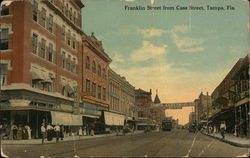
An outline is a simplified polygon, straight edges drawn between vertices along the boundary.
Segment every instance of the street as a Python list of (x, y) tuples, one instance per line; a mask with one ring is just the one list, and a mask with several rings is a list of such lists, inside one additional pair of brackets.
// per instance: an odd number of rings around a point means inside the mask
[(75, 155), (82, 157), (101, 157), (99, 156), (108, 157), (230, 157), (241, 156), (247, 153), (248, 148), (243, 148), (237, 147), (221, 142), (220, 141), (206, 136), (200, 133), (196, 134), (194, 133), (190, 133), (186, 130), (180, 129), (175, 129), (170, 132), (157, 132), (143, 133), (134, 135), (128, 134), (125, 136), (118, 136), (108, 137), (89, 139), (78, 141), (66, 142), (50, 144), (38, 145), (7, 145), (3, 146), (4, 152), (12, 158), (20, 157), (21, 158), (33, 158), (42, 156), (49, 157), (72, 157)]

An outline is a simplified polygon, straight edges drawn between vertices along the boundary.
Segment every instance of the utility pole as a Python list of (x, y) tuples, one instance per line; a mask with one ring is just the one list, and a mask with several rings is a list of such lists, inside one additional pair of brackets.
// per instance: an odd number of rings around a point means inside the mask
[(207, 100), (207, 134), (209, 132), (208, 123), (208, 117), (209, 113), (208, 102), (208, 91), (207, 94), (207, 98), (206, 96)]

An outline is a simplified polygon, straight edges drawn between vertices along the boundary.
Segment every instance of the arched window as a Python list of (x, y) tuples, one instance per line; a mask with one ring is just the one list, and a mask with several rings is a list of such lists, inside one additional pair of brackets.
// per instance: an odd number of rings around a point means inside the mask
[(86, 68), (89, 69), (90, 69), (90, 59), (88, 55), (86, 58)]
[(93, 59), (92, 66), (92, 72), (95, 73), (96, 73), (96, 65), (94, 60)]
[(97, 69), (98, 76), (101, 76), (101, 67), (102, 66), (98, 65), (98, 71)]

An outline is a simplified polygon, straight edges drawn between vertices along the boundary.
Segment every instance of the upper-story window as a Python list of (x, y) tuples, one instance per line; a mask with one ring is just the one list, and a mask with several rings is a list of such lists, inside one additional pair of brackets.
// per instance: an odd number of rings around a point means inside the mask
[(1, 9), (1, 16), (9, 15), (9, 7), (5, 5), (3, 5)]
[(89, 69), (90, 69), (90, 59), (88, 55), (86, 58), (86, 68)]
[(72, 8), (70, 8), (69, 17), (71, 21), (72, 19)]
[(68, 55), (66, 68), (69, 72), (70, 71), (71, 65), (71, 55)]
[(37, 54), (37, 47), (38, 39), (38, 35), (37, 34), (33, 33), (32, 40), (32, 52), (35, 54)]
[(96, 83), (92, 82), (92, 87), (93, 97), (96, 97)]
[(42, 39), (41, 44), (41, 57), (44, 58), (45, 58), (46, 52), (46, 40)]
[(86, 80), (86, 92), (90, 92), (90, 80)]
[(42, 9), (41, 16), (41, 24), (44, 28), (45, 27), (46, 21), (46, 11), (43, 7)]
[(8, 64), (0, 64), (0, 85), (3, 86), (1, 85), (6, 85), (7, 84), (7, 80), (8, 76), (7, 77), (8, 69)]
[(95, 73), (96, 73), (96, 64), (94, 60), (93, 59), (92, 66), (92, 72)]
[(75, 49), (76, 49), (76, 39), (75, 34), (73, 34), (72, 43), (72, 48)]
[(61, 27), (62, 31), (61, 29), (62, 37), (62, 41), (65, 41), (66, 30), (65, 29), (65, 25), (62, 25), (62, 29)]
[(98, 76), (102, 77), (101, 76), (102, 73), (101, 72), (101, 67), (102, 66), (98, 65), (98, 69), (97, 72)]
[(71, 66), (71, 72), (74, 72), (75, 74), (76, 70), (76, 58), (73, 58), (73, 60)]
[(105, 80), (106, 76), (106, 71), (104, 67), (103, 69), (103, 77)]
[(67, 39), (68, 46), (72, 45), (71, 44), (71, 32), (72, 31), (68, 30)]
[(9, 30), (8, 28), (3, 28), (0, 33), (0, 50), (7, 50), (8, 48), (8, 42), (9, 44), (8, 40)]
[(69, 13), (68, 6), (68, 2), (66, 5), (66, 16), (68, 16), (68, 11)]
[(38, 18), (38, 3), (35, 1), (33, 1), (33, 20), (37, 22)]
[(103, 88), (103, 94), (102, 92), (103, 96), (103, 100), (106, 101), (106, 88)]
[(48, 56), (48, 60), (51, 62), (53, 62), (53, 44), (49, 43)]
[(66, 57), (66, 53), (63, 51), (61, 55), (62, 67), (63, 68), (65, 68)]
[(98, 99), (101, 99), (101, 86), (98, 86)]
[(48, 21), (48, 29), (52, 34), (53, 30), (53, 17), (50, 13)]
[(75, 24), (76, 22), (76, 12), (74, 10), (73, 21)]

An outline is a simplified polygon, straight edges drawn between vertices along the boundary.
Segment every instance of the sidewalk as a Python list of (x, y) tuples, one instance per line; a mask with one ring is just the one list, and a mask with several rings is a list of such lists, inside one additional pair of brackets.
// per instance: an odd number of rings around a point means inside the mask
[[(80, 136), (82, 137), (76, 136), (67, 136), (62, 140), (59, 139), (59, 142), (56, 142), (56, 138), (52, 138), (54, 139), (51, 141), (47, 141), (47, 139), (45, 139), (44, 144), (61, 143), (63, 142), (76, 141), (87, 139), (91, 139), (105, 137), (109, 137), (118, 135), (115, 133), (111, 133), (113, 134), (100, 134), (92, 136)], [(28, 140), (2, 140), (2, 145), (41, 145), (42, 141), (41, 139), (32, 139)], [(143, 133), (145, 131), (136, 131), (133, 133), (126, 133), (126, 135), (131, 135)], [(119, 133), (119, 136), (123, 135), (121, 134), (123, 133)]]
[(208, 134), (203, 132), (202, 134), (206, 135), (219, 140), (226, 143), (239, 147), (241, 147), (250, 148), (250, 139), (245, 138), (237, 137), (231, 134), (225, 134), (225, 139), (222, 139), (222, 137), (220, 133), (212, 133)]

